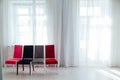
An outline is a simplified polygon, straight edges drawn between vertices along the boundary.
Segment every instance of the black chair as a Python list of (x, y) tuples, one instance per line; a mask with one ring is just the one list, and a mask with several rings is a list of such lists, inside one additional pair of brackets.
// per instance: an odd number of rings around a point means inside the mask
[(23, 52), (23, 56), (22, 60), (18, 61), (17, 64), (17, 76), (18, 74), (18, 69), (19, 65), (23, 65), (22, 66), (24, 72), (24, 65), (29, 65), (30, 72), (29, 71), (29, 75), (31, 72), (31, 68), (30, 67), (31, 67), (30, 63), (33, 59), (33, 46), (31, 45), (25, 45), (24, 48)]
[[(31, 66), (33, 66), (33, 71), (34, 69), (34, 65), (37, 64), (44, 64), (45, 63), (44, 60), (45, 59), (44, 56), (44, 46), (42, 45), (36, 45), (35, 48), (35, 52), (34, 57), (32, 62), (31, 60)], [(32, 72), (31, 73), (32, 75)]]

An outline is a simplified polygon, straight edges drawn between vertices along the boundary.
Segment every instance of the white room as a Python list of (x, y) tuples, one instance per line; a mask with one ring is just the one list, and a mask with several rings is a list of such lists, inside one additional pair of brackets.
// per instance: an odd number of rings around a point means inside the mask
[(78, 80), (120, 80), (120, 40), (119, 36), (120, 32), (120, 15), (119, 17), (120, 11), (120, 0), (0, 0), (0, 47), (1, 67), (0, 71), (2, 72), (0, 76), (2, 80), (17, 80), (15, 79), (24, 80), (60, 80), (64, 79), (71, 80), (75, 79)]

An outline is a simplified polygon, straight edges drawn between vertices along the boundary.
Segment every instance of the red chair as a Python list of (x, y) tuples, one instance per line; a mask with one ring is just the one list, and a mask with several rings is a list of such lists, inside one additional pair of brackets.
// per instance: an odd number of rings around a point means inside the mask
[(57, 64), (58, 66), (58, 61), (55, 57), (55, 49), (54, 45), (45, 45), (46, 57), (46, 64)]
[(22, 56), (22, 52), (23, 46), (21, 45), (14, 45), (14, 54), (12, 59), (9, 59), (5, 61), (5, 64), (17, 64), (18, 61), (21, 60)]

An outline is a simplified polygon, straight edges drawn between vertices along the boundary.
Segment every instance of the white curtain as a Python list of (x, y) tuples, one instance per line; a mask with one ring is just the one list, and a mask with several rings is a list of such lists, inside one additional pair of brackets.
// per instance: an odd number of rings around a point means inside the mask
[(17, 44), (28, 45), (32, 45), (36, 44), (37, 45), (54, 44), (56, 45), (56, 35), (55, 35), (57, 31), (56, 28), (58, 23), (57, 22), (57, 12), (56, 1), (58, 0), (3, 0), (3, 10), (0, 11), (3, 12), (3, 46), (3, 62), (7, 59), (12, 58), (13, 56), (13, 45)]
[[(9, 37), (9, 43), (12, 44), (34, 44), (32, 43), (39, 44), (53, 44), (54, 42), (54, 30), (55, 28), (57, 23), (56, 22), (57, 20), (56, 21), (56, 16), (55, 12), (56, 12), (55, 6), (56, 4), (56, 0), (50, 0), (52, 1), (46, 0), (25, 0), (27, 1), (23, 0), (9, 0), (7, 1), (8, 5), (7, 3), (8, 9), (8, 25), (9, 33), (8, 31)], [(55, 24), (52, 22), (55, 22), (56, 24)]]
[(111, 5), (110, 0), (62, 0), (62, 17), (62, 24), (61, 29), (62, 27), (61, 47), (62, 45), (61, 49), (62, 51), (60, 57), (62, 66), (76, 66), (80, 65), (97, 66), (108, 66), (110, 65), (111, 51), (111, 27), (112, 23), (111, 14)]
[[(2, 56), (4, 59), (3, 61), (8, 58), (8, 54), (10, 54), (7, 46), (15, 44), (55, 44), (56, 46), (56, 51), (58, 60), (60, 60), (60, 66), (66, 66), (64, 67), (73, 66), (85, 65), (92, 66), (109, 66), (111, 61), (113, 66), (120, 63), (119, 56), (119, 39), (119, 15), (119, 4), (120, 4), (119, 0), (66, 0), (3, 0), (2, 10), (3, 12), (3, 18), (2, 22), (3, 24), (1, 28), (2, 32), (1, 31), (2, 36), (1, 43), (3, 47), (3, 51), (4, 55)], [(110, 10), (113, 9), (113, 11)]]
[(76, 7), (79, 7), (76, 1), (77, 0), (63, 0), (62, 3), (62, 22), (61, 29), (62, 27), (61, 32), (61, 47), (60, 62), (61, 66), (67, 66), (65, 67), (71, 66), (75, 66), (79, 65), (79, 54), (78, 56), (79, 52), (79, 34), (77, 22), (79, 21), (77, 21), (78, 13), (78, 8)]
[[(86, 35), (83, 36), (82, 34), (80, 37), (81, 41), (80, 45), (81, 45), (80, 47), (84, 54), (86, 54), (86, 60), (85, 60), (87, 65), (103, 66), (107, 65), (108, 66), (110, 65), (111, 51), (111, 31), (112, 21), (111, 14), (110, 10), (111, 8), (110, 0), (89, 0), (87, 1), (80, 1), (80, 23), (81, 21), (80, 26), (82, 26), (81, 28), (85, 30), (86, 31), (82, 31), (80, 32)], [(86, 6), (81, 5), (83, 4), (86, 4)], [(87, 11), (87, 14), (83, 13)], [(86, 21), (82, 20), (85, 19), (86, 19)], [(86, 7), (87, 5), (87, 9)]]

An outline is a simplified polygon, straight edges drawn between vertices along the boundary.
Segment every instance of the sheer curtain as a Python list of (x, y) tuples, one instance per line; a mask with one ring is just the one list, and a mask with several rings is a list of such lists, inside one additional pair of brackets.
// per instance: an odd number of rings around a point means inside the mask
[(79, 34), (77, 22), (79, 21), (77, 21), (78, 13), (78, 7), (79, 7), (77, 3), (77, 0), (62, 0), (62, 22), (61, 29), (62, 27), (61, 32), (61, 47), (60, 62), (61, 66), (67, 66), (65, 67), (72, 66), (77, 66), (79, 62), (79, 54), (78, 56), (79, 52)]
[(82, 51), (80, 55), (84, 55), (84, 60), (81, 56), (80, 58), (81, 64), (83, 60), (87, 63), (85, 63), (83, 64), (98, 66), (103, 66), (107, 65), (108, 66), (110, 65), (111, 51), (111, 30), (112, 22), (110, 10), (111, 8), (110, 0), (80, 0), (80, 18), (79, 16), (80, 22), (80, 28), (81, 32), (80, 37), (80, 50)]
[(10, 0), (6, 1), (8, 2), (8, 14), (9, 12), (8, 17), (9, 21), (8, 19), (9, 26), (8, 26), (10, 31), (9, 32), (10, 35), (9, 39), (9, 43), (14, 44), (34, 44), (32, 43), (39, 44), (43, 44), (54, 43), (54, 30), (55, 24), (52, 22), (57, 21), (55, 12), (56, 11), (54, 7), (55, 5), (55, 0), (47, 1), (49, 0), (25, 0), (27, 1), (23, 0)]
[[(93, 66), (106, 66), (110, 65), (111, 53), (111, 36), (112, 36), (111, 32), (111, 27), (113, 23), (111, 15), (111, 0), (3, 0), (3, 30), (2, 44), (3, 46), (3, 61), (8, 58), (12, 57), (12, 53), (9, 48), (8, 46), (10, 46), (16, 44), (54, 44), (56, 45), (56, 49), (57, 55), (60, 60), (60, 65), (65, 67), (74, 66), (84, 65)], [(115, 56), (114, 59), (116, 58)]]
[(3, 25), (3, 44), (4, 48), (3, 49), (3, 61), (5, 61), (7, 59), (12, 57), (13, 55), (13, 45), (17, 44), (28, 45), (40, 45), (51, 44), (55, 44), (55, 38), (57, 22), (57, 13), (56, 0), (3, 0)]
[(62, 4), (63, 8), (62, 13), (63, 17), (62, 18), (62, 28), (61, 47), (62, 52), (61, 53), (60, 59), (62, 66), (76, 66), (80, 65), (97, 66), (108, 66), (110, 65), (111, 51), (111, 27), (112, 23), (111, 14), (111, 5), (110, 0), (62, 0)]

